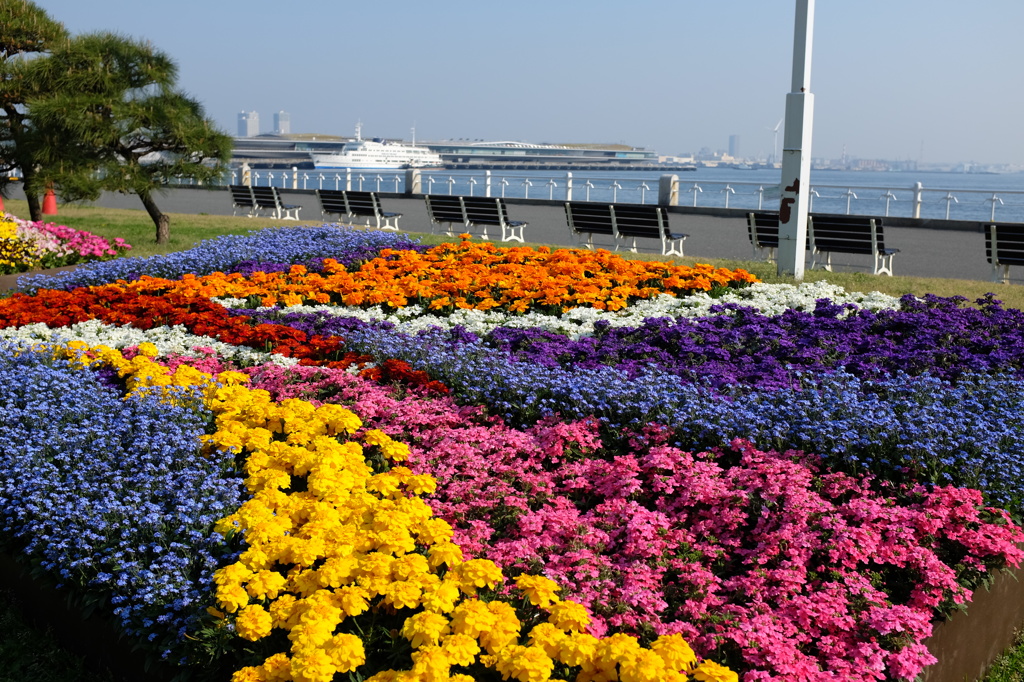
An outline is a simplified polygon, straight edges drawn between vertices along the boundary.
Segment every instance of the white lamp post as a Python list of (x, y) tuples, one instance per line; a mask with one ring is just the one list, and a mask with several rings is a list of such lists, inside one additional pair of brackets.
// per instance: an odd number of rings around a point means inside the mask
[(790, 274), (798, 281), (802, 281), (804, 273), (810, 181), (810, 165), (813, 122), (813, 96), (810, 90), (811, 53), (813, 30), (814, 0), (797, 0), (794, 35), (793, 63), (791, 92), (786, 97), (785, 123), (780, 188), (781, 193), (780, 206), (778, 258), (778, 274)]

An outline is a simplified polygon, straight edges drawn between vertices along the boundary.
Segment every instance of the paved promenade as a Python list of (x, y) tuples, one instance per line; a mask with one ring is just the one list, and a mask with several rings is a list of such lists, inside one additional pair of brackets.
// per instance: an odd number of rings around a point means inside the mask
[[(885, 246), (901, 249), (894, 259), (893, 270), (897, 275), (990, 281), (992, 269), (985, 259), (984, 236), (977, 223), (962, 223), (963, 229), (886, 226)], [(687, 257), (706, 258), (750, 259), (752, 255), (745, 222), (741, 215), (711, 215), (690, 213), (683, 207), (670, 212), (670, 223), (673, 231), (690, 235), (684, 244)], [(525, 233), (528, 241), (561, 245), (574, 245), (561, 204), (508, 199), (510, 217), (528, 223)], [(162, 211), (173, 213), (232, 215), (231, 199), (226, 189), (181, 188), (164, 191), (156, 199)], [(385, 210), (403, 213), (398, 226), (409, 232), (430, 232), (431, 227), (423, 198), (384, 194), (381, 199)], [(318, 200), (311, 190), (285, 190), (286, 202), (302, 206), (299, 224), (322, 221)], [(834, 270), (870, 272), (870, 256), (833, 254)], [(137, 196), (105, 193), (94, 205), (114, 208), (143, 209)], [(1011, 284), (1024, 284), (1024, 268), (1011, 268)], [(993, 291), (998, 291), (999, 284), (993, 284)]]

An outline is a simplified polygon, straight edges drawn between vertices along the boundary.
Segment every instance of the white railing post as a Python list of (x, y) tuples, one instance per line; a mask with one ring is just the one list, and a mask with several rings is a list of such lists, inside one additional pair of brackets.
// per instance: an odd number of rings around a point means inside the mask
[(557, 184), (555, 180), (552, 177), (547, 184), (549, 187), (549, 200), (553, 201), (553, 191)]
[(565, 201), (572, 201), (573, 179), (572, 172), (566, 172), (566, 182)]
[(432, 186), (436, 179), (432, 176), (428, 176), (427, 178), (427, 182), (428, 188), (427, 193), (430, 194), (432, 193)]
[(319, 189), (323, 189), (323, 183), (325, 179), (324, 173), (320, 173), (318, 176)]
[[(420, 169), (414, 168), (408, 168), (405, 173), (406, 181), (405, 194), (422, 194), (422, 175)], [(396, 192), (397, 190), (397, 177), (396, 179)]]
[(474, 196), (474, 188), (478, 181), (472, 176), (468, 178), (469, 188), (469, 196)]
[(378, 174), (378, 175), (375, 176), (376, 184), (376, 191), (379, 192), (381, 183), (383, 180), (382, 176)]
[(502, 178), (501, 183), (501, 197), (505, 199), (505, 194), (506, 188), (510, 183), (506, 178)]
[(362, 191), (363, 189), (363, 183), (365, 179), (365, 177), (361, 174), (360, 173), (357, 177), (358, 183), (358, 191)]
[(677, 175), (671, 174), (662, 174), (659, 179), (659, 189), (658, 204), (661, 206), (674, 206), (678, 205), (679, 197), (679, 180)]
[(492, 192), (491, 187), (492, 175), (490, 170), (485, 170), (485, 197), (492, 197)]
[(885, 212), (885, 216), (889, 217), (890, 201), (896, 201), (897, 199), (896, 195), (890, 190), (887, 190), (886, 194), (882, 195), (879, 199), (885, 199), (886, 205)]
[(992, 197), (987, 201), (991, 201), (991, 209), (990, 220), (995, 222), (995, 218), (996, 206), (997, 202), (1001, 205), (1004, 203), (1001, 198), (998, 197), (997, 194), (993, 193)]
[(820, 196), (816, 189), (811, 188), (808, 193), (808, 212), (811, 212), (813, 209), (813, 204), (814, 198)]
[(916, 219), (921, 219), (921, 208), (923, 201), (923, 185), (920, 181), (914, 184), (913, 190), (914, 194), (913, 203), (912, 217)]
[(449, 177), (446, 182), (447, 182), (448, 186), (448, 194), (451, 195), (453, 194), (453, 186), (456, 181), (453, 177), (449, 176)]
[(307, 173), (303, 173), (303, 190), (307, 189), (307, 182), (309, 178), (308, 174)]
[(528, 178), (522, 183), (524, 187), (524, 198), (528, 198), (529, 187), (533, 184)]
[(621, 185), (616, 181), (612, 181), (614, 182), (608, 188), (612, 189), (613, 195), (613, 203), (617, 201), (617, 189), (621, 189)]
[(590, 199), (590, 189), (594, 187), (593, 183), (588, 179), (585, 184), (586, 190), (586, 200), (589, 201)]
[(946, 201), (946, 208), (945, 217), (947, 221), (950, 217), (950, 211), (951, 203), (958, 203), (958, 199), (950, 192), (947, 192)]
[(399, 186), (402, 180), (401, 176), (396, 174), (393, 178), (393, 180), (395, 184), (395, 190), (394, 190), (396, 194), (399, 193)]
[[(292, 167), (292, 189), (298, 189), (298, 171), (297, 167)], [(305, 187), (302, 188), (305, 189)]]
[(725, 195), (725, 209), (729, 208), (729, 200), (730, 194), (734, 194), (735, 190), (731, 186), (727, 184), (725, 188), (721, 190)]
[(697, 206), (697, 194), (703, 192), (702, 188), (696, 183), (695, 182), (691, 188), (688, 191), (693, 193), (693, 201), (692, 206), (695, 207)]
[(352, 187), (352, 170), (350, 169), (346, 169), (345, 180), (345, 187), (346, 191), (351, 191)]
[(645, 192), (651, 188), (645, 183), (647, 182), (642, 182), (637, 189), (639, 189), (641, 194), (641, 199), (640, 203), (643, 204), (645, 203)]
[(847, 196), (847, 201), (846, 214), (849, 215), (851, 214), (851, 200), (857, 198), (856, 192), (855, 194), (852, 189), (848, 188), (844, 196)]

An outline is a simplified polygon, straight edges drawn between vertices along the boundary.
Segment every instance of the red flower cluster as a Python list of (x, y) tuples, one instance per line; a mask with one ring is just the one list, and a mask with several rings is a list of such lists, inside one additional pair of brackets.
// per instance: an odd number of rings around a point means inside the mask
[(208, 336), (230, 344), (244, 346), (299, 359), (302, 364), (325, 364), (332, 367), (345, 367), (370, 359), (365, 356), (344, 352), (341, 338), (313, 335), (282, 325), (254, 322), (250, 317), (230, 314), (226, 309), (204, 297), (188, 297), (178, 294), (152, 295), (126, 291), (115, 284), (69, 291), (41, 290), (34, 295), (16, 294), (8, 299), (0, 300), (0, 328), (37, 323), (43, 323), (51, 327), (60, 327), (95, 319), (111, 324), (128, 325), (141, 329), (181, 325), (194, 334)]
[(441, 394), (448, 394), (449, 390), (443, 383), (430, 379), (429, 374), (423, 371), (413, 370), (406, 361), (395, 359), (389, 359), (378, 365), (361, 371), (360, 376), (370, 379), (380, 384), (399, 383), (412, 387), (421, 387), (432, 393)]

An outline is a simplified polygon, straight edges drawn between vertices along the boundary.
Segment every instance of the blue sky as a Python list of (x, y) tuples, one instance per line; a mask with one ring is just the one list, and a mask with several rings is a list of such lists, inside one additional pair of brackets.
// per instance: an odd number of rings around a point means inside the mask
[[(655, 0), (566, 2), (529, 0), (306, 2), (282, 0), (141, 2), (136, 0), (44, 0), (37, 3), (74, 33), (105, 30), (148, 40), (179, 63), (179, 86), (203, 103), (208, 113), (227, 133), (236, 134), (239, 111), (259, 111), (262, 129), (269, 133), (276, 110), (289, 111), (293, 132), (351, 135), (360, 120), (364, 135), (410, 139), (413, 126), (419, 141), (463, 138), (536, 142), (615, 142), (656, 149), (661, 155), (728, 147), (729, 135), (739, 135), (741, 155), (770, 155), (775, 142), (771, 130), (783, 115), (791, 78), (795, 0)], [(811, 90), (815, 96), (813, 156), (835, 158), (845, 152), (853, 157), (1024, 164), (1024, 4), (1019, 0), (820, 0), (816, 5)]]

